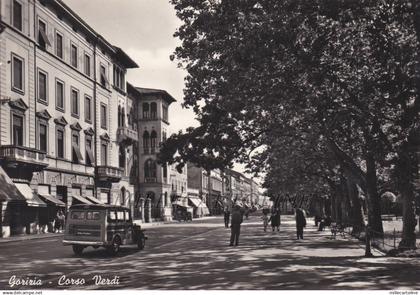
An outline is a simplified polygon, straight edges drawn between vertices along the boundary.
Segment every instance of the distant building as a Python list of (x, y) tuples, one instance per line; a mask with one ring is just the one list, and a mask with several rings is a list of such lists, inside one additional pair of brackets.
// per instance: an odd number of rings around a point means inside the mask
[[(208, 206), (209, 204), (209, 174), (202, 167), (198, 167), (191, 163), (188, 163), (187, 175), (188, 183), (189, 194), (188, 195), (192, 205), (195, 207), (195, 212), (198, 212), (197, 215), (207, 215), (211, 213)], [(196, 194), (198, 191), (198, 197)]]

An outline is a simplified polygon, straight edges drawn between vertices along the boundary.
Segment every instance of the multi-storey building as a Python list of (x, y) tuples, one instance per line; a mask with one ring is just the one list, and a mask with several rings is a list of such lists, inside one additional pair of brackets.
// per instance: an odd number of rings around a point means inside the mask
[(217, 215), (222, 213), (224, 205), (223, 206), (223, 202), (224, 196), (222, 195), (223, 189), (223, 185), (222, 174), (220, 170), (219, 169), (215, 169), (210, 172), (210, 185), (209, 196), (207, 199), (207, 203), (209, 208), (212, 215)]
[(208, 209), (209, 201), (209, 173), (202, 168), (195, 165), (191, 163), (188, 163), (187, 171), (188, 187), (189, 193), (188, 195), (190, 203), (195, 209), (194, 210), (196, 216), (202, 216), (210, 214), (209, 207)]
[(135, 148), (137, 155), (139, 171), (138, 175), (136, 191), (136, 199), (135, 204), (140, 218), (147, 222), (154, 219), (159, 219), (170, 220), (172, 215), (172, 207), (170, 198), (171, 192), (171, 184), (167, 165), (159, 165), (157, 162), (157, 155), (160, 143), (166, 140), (169, 130), (169, 122), (168, 113), (170, 104), (176, 101), (173, 97), (164, 90), (135, 87), (129, 84), (128, 89), (129, 96), (135, 101), (137, 112), (135, 118), (137, 122), (139, 141)]
[(171, 191), (172, 213), (174, 217), (177, 208), (175, 208), (179, 206), (187, 209), (193, 211), (189, 204), (188, 193), (188, 184), (187, 169), (187, 165), (183, 167), (181, 173), (176, 169), (175, 165), (168, 166), (170, 173)]
[(14, 193), (0, 193), (2, 235), (37, 232), (38, 225), (49, 221), (58, 207), (65, 209), (76, 203), (117, 203), (129, 206), (133, 204), (134, 190), (129, 178), (133, 158), (132, 145), (138, 138), (135, 126), (126, 112), (133, 106), (127, 98), (125, 76), (127, 69), (137, 67), (136, 63), (121, 49), (110, 44), (60, 0), (41, 1), (35, 0), (3, 0), (0, 5), (2, 31), (0, 45), (0, 137), (1, 187), (6, 187)]

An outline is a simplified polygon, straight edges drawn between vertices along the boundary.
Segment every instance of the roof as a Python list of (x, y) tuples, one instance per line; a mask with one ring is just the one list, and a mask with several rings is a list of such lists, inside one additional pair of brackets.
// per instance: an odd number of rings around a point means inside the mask
[(166, 91), (165, 90), (148, 88), (135, 87), (136, 90), (142, 95), (148, 96), (149, 95), (160, 95), (169, 103), (176, 102), (176, 99), (172, 96)]
[(91, 27), (76, 13), (67, 5), (61, 0), (54, 0), (52, 1), (44, 1), (44, 5), (49, 4), (60, 12), (71, 21), (78, 24), (80, 29), (84, 31), (89, 37), (94, 39), (94, 41), (98, 42), (98, 45), (107, 50), (112, 56), (114, 58), (121, 62), (125, 67), (130, 68), (138, 68), (138, 65), (120, 48), (114, 46), (104, 38)]
[(119, 61), (122, 61), (126, 68), (137, 68), (139, 67), (137, 63), (128, 56), (121, 48), (114, 46), (114, 47), (116, 50), (116, 56)]

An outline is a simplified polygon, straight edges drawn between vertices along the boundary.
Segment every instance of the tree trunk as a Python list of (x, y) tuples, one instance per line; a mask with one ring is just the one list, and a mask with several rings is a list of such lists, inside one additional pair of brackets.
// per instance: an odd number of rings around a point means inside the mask
[(414, 177), (417, 167), (417, 161), (411, 153), (406, 149), (402, 149), (405, 150), (401, 153), (398, 165), (398, 170), (399, 190), (401, 194), (403, 202), (403, 230), (402, 239), (400, 242), (398, 247), (401, 249), (416, 249), (416, 238), (415, 229), (416, 225), (415, 204), (415, 199), (413, 183)]
[(344, 176), (343, 177), (342, 175), (340, 184), (341, 200), (341, 214), (342, 214), (341, 218), (341, 222), (342, 224), (346, 224), (350, 223), (350, 213), (351, 209), (350, 204), (346, 180)]
[(372, 153), (368, 151), (366, 158), (366, 164), (367, 168), (366, 177), (367, 201), (368, 219), (368, 223), (372, 232), (372, 236), (383, 237), (383, 229), (381, 217), (380, 197), (377, 188), (377, 177), (376, 173), (375, 160)]
[(350, 216), (352, 227), (353, 225), (352, 234), (356, 235), (364, 231), (365, 225), (362, 205), (359, 196), (359, 191), (356, 184), (355, 183), (349, 176), (347, 179), (347, 186), (351, 204), (351, 212)]

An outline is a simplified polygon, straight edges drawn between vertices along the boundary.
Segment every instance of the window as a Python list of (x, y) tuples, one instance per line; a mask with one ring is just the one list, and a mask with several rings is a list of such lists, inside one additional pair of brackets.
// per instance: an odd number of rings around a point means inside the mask
[(47, 142), (48, 132), (48, 128), (46, 124), (44, 123), (40, 123), (39, 126), (39, 149), (42, 151), (47, 152), (47, 148), (48, 144)]
[(168, 107), (164, 105), (162, 107), (162, 116), (164, 121), (168, 122)]
[(125, 82), (124, 71), (119, 67), (115, 65), (114, 66), (114, 76), (113, 74), (114, 82), (114, 86), (118, 88), (123, 91), (124, 91), (125, 87), (124, 88)]
[(101, 126), (103, 129), (107, 129), (107, 106), (103, 104), (102, 103), (100, 108), (101, 118)]
[(47, 33), (47, 26), (45, 22), (41, 20), (39, 20), (38, 23), (38, 43), (41, 48), (45, 49), (46, 47), (46, 45), (51, 46), (51, 44), (48, 38)]
[(64, 104), (65, 106), (64, 99), (64, 83), (60, 81), (57, 80), (56, 83), (56, 107), (61, 110), (64, 110)]
[(46, 73), (42, 71), (38, 71), (38, 99), (40, 102), (47, 103), (47, 75)]
[(73, 116), (79, 116), (79, 93), (76, 89), (72, 89), (71, 92), (71, 112)]
[(100, 218), (100, 212), (98, 211), (88, 211), (86, 214), (86, 219), (89, 220), (99, 220)]
[(13, 2), (12, 25), (14, 25), (12, 26), (20, 31), (22, 31), (23, 26), (22, 25), (22, 4), (19, 2), (15, 0)]
[(124, 147), (120, 146), (119, 151), (119, 167), (121, 168), (125, 168), (126, 158), (126, 153)]
[(107, 156), (108, 146), (107, 142), (103, 141), (101, 143), (101, 165), (103, 166), (107, 166)]
[(85, 96), (85, 106), (84, 104), (85, 110), (85, 121), (89, 122), (89, 124), (92, 120), (92, 102), (91, 97), (87, 96)]
[(85, 211), (72, 211), (71, 215), (71, 219), (78, 220), (85, 219), (86, 213)]
[(12, 89), (21, 92), (25, 91), (24, 90), (24, 75), (23, 77), (24, 69), (24, 64), (23, 59), (17, 56), (13, 55), (12, 58)]
[(157, 140), (157, 134), (155, 130), (154, 129), (151, 133), (150, 140), (151, 153), (155, 153), (155, 151)]
[(121, 111), (121, 127), (125, 127), (125, 111), (124, 106)]
[(72, 44), (71, 45), (71, 65), (75, 68), (79, 67), (78, 66), (78, 49), (76, 45)]
[(93, 166), (94, 162), (93, 152), (92, 147), (92, 137), (90, 136), (86, 136), (86, 155), (85, 153), (86, 161), (86, 165), (91, 166)]
[(109, 85), (106, 73), (106, 69), (104, 65), (101, 64), (100, 67), (100, 83), (103, 87), (107, 87), (108, 83)]
[(143, 119), (145, 119), (149, 118), (149, 105), (148, 103), (144, 103), (142, 104), (143, 112)]
[(56, 53), (57, 57), (63, 59), (63, 36), (57, 32), (56, 35)]
[(64, 158), (64, 130), (60, 128), (61, 129), (57, 129), (56, 133), (57, 143), (57, 157), (60, 158)]
[(82, 156), (80, 152), (80, 145), (79, 147), (80, 138), (79, 134), (77, 131), (73, 131), (72, 134), (72, 161), (75, 163), (81, 163), (83, 160)]
[(85, 75), (89, 76), (90, 78), (91, 74), (91, 67), (90, 56), (86, 54), (84, 56), (84, 71)]
[(117, 211), (117, 217), (118, 221), (124, 221), (124, 211)]
[(166, 131), (163, 131), (162, 134), (162, 140), (165, 141), (166, 141), (167, 137)]
[(148, 159), (145, 163), (144, 169), (145, 177), (146, 178), (156, 178), (156, 162), (151, 159)]
[(23, 146), (23, 135), (24, 121), (23, 116), (17, 115), (18, 114), (13, 114), (12, 119), (12, 134), (13, 138), (12, 139), (13, 145), (18, 146)]
[(108, 220), (114, 221), (117, 220), (117, 216), (116, 211), (108, 211)]
[(156, 102), (152, 102), (151, 105), (151, 114), (150, 112), (151, 119), (156, 119), (157, 117), (157, 106)]
[(144, 154), (148, 154), (149, 152), (149, 144), (150, 136), (149, 138), (149, 133), (146, 129), (146, 131), (144, 131), (143, 136), (143, 144)]

